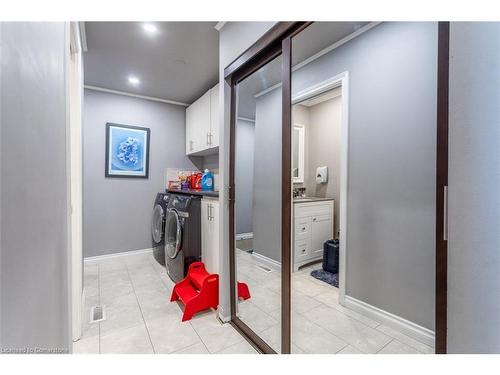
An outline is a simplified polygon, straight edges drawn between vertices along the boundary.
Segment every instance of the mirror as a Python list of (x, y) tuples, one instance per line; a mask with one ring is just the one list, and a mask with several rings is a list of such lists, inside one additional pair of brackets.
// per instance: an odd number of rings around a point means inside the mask
[(292, 171), (293, 183), (304, 183), (304, 169), (305, 161), (304, 163), (305, 153), (305, 129), (304, 125), (298, 124), (294, 124), (292, 136)]
[(234, 203), (235, 253), (236, 290), (240, 292), (236, 302), (238, 318), (277, 352), (280, 353), (281, 337), (281, 198), (282, 191), (281, 176), (282, 154), (282, 109), (281, 66), (281, 56), (276, 58), (247, 77), (236, 85), (237, 105), (235, 128), (234, 175), (235, 199)]

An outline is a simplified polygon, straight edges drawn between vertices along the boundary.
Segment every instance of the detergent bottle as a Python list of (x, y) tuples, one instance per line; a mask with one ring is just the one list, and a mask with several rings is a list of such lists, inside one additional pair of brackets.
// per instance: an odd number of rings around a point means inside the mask
[(202, 190), (207, 191), (212, 191), (214, 190), (214, 186), (213, 175), (208, 169), (205, 169), (203, 174), (202, 177), (202, 181), (201, 186), (202, 184)]

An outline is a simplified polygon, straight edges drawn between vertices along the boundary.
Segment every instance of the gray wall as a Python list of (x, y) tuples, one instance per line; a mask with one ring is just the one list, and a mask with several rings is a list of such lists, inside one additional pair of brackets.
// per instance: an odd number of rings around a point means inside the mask
[(384, 23), (297, 71), (293, 75), (293, 88), (298, 91), (344, 71), (349, 71), (349, 139), (347, 251), (346, 293), (350, 296), (397, 315), (430, 329), (434, 328), (435, 183), (437, 40), (437, 23)]
[(500, 23), (452, 23), (450, 33), (450, 60), (449, 201), (448, 277), (448, 352), (453, 353), (500, 353), (500, 159)]
[(240, 234), (253, 232), (253, 195), (254, 173), (254, 138), (255, 126), (253, 122), (238, 119), (237, 123), (236, 146), (235, 163), (236, 161), (235, 176), (235, 183), (237, 187), (235, 193), (236, 234)]
[[(185, 107), (89, 90), (85, 90), (84, 103), (83, 137), (84, 179), (83, 189), (84, 233), (84, 257), (149, 248), (151, 247), (151, 215), (154, 199), (157, 193), (166, 189), (163, 185), (165, 168), (195, 168), (185, 154)], [(104, 178), (105, 150), (105, 127), (107, 122), (151, 128), (149, 172), (149, 179), (119, 178)]]
[(253, 244), (255, 252), (280, 262), (281, 258), (281, 178), (282, 150), (281, 146), (282, 120), (281, 87), (257, 98), (256, 104), (255, 127), (254, 181), (253, 198)]
[(67, 46), (64, 23), (1, 23), (1, 58), (0, 81), (1, 88), (0, 147), (1, 153), (0, 183), (1, 198), (0, 265), (1, 310), (0, 343), (2, 348), (19, 348), (70, 349), (69, 264), (67, 249), (67, 211), (66, 134), (67, 126), (65, 73)]

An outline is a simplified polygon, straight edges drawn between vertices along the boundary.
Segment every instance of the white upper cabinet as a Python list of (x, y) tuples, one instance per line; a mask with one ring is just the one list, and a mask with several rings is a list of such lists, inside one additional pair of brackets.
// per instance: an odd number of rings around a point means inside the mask
[(215, 87), (210, 90), (211, 106), (211, 111), (210, 132), (210, 147), (219, 147), (219, 83)]
[(199, 154), (201, 155), (216, 152), (219, 145), (219, 132), (218, 99), (219, 85), (217, 85), (202, 96), (186, 109), (186, 155)]

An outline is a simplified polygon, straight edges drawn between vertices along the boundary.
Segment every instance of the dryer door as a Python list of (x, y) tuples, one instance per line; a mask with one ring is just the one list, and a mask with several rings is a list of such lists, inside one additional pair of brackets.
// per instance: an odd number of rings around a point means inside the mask
[(163, 235), (164, 212), (163, 208), (159, 205), (156, 205), (153, 210), (151, 227), (152, 237), (155, 243), (160, 243)]
[(172, 259), (176, 258), (181, 249), (182, 237), (182, 229), (181, 224), (178, 213), (175, 209), (168, 209), (167, 213), (165, 225), (165, 252), (168, 257)]

